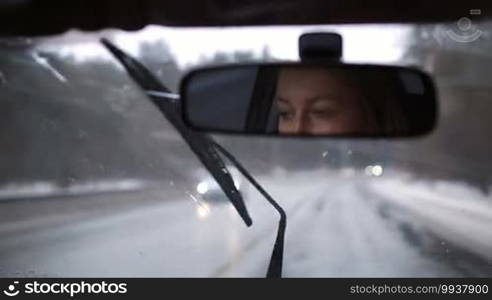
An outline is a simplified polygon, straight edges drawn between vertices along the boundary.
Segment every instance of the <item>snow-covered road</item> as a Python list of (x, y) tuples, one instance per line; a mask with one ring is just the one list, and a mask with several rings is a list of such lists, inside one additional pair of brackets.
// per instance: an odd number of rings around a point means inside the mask
[[(275, 238), (278, 214), (251, 186), (244, 190), (254, 225), (248, 229), (228, 203), (197, 205), (185, 191), (154, 188), (148, 190), (95, 196), (0, 202), (0, 276), (170, 276), (174, 277), (189, 276), (264, 276)], [(292, 277), (317, 276), (341, 277), (432, 276), (492, 276), (492, 199), (474, 188), (457, 182), (432, 182), (415, 179), (396, 172), (387, 172), (381, 177), (349, 176), (327, 170), (308, 172), (286, 173), (280, 171), (257, 179), (286, 210), (288, 217), (284, 262), (284, 276)]]

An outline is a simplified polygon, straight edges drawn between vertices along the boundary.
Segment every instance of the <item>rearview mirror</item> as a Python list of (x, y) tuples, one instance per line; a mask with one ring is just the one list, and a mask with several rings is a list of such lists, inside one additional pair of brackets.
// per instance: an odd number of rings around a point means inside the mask
[(437, 106), (434, 85), (431, 78), (417, 69), (389, 66), (332, 64), (284, 63), (217, 67), (193, 71), (184, 78), (181, 88), (184, 120), (192, 129), (204, 131), (264, 135), (299, 136), (360, 136), (389, 137), (422, 135), (432, 130), (435, 124)]

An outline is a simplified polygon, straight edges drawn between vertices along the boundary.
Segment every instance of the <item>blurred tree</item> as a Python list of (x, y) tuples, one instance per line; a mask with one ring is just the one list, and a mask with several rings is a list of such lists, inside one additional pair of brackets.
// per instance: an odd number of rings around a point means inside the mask
[(492, 149), (492, 132), (489, 130), (492, 126), (490, 98), (492, 91), (492, 84), (489, 79), (492, 75), (492, 39), (486, 34), (492, 26), (491, 22), (476, 23), (475, 31), (480, 29), (483, 33), (478, 39), (464, 43), (456, 41), (449, 32), (465, 35), (454, 23), (444, 24), (416, 25), (411, 33), (408, 41), (409, 45), (403, 60), (407, 63), (418, 66), (430, 72), (435, 78), (438, 90), (440, 109), (440, 114), (436, 130), (430, 138), (410, 143), (400, 143), (397, 153), (399, 159), (408, 160), (405, 167), (421, 176), (430, 176), (468, 181), (484, 188), (492, 183), (492, 167), (489, 162)]
[[(190, 177), (190, 171), (199, 164), (191, 158), (192, 154), (176, 133), (119, 65), (114, 61), (103, 59), (76, 60), (74, 56), (61, 56), (55, 52), (42, 52), (32, 47), (22, 49), (5, 47), (0, 49), (0, 70), (6, 81), (0, 88), (0, 144), (3, 152), (0, 158), (0, 185), (16, 182), (53, 181), (61, 185), (67, 185), (80, 182), (126, 178), (169, 179), (177, 182)], [(162, 75), (166, 78), (178, 79), (177, 67), (169, 63)], [(150, 45), (144, 45), (142, 56), (149, 55), (150, 61), (160, 58)], [(155, 47), (164, 45), (158, 42)]]

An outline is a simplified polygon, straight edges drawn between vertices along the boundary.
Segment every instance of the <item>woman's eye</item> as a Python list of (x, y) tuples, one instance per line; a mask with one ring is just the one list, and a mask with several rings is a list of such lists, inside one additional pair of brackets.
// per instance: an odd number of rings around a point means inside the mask
[(285, 119), (289, 119), (293, 117), (293, 113), (292, 113), (288, 111), (280, 111), (279, 114), (280, 118)]
[(332, 110), (325, 109), (323, 110), (315, 110), (310, 112), (311, 115), (318, 118), (323, 118), (332, 116), (334, 113), (334, 111)]

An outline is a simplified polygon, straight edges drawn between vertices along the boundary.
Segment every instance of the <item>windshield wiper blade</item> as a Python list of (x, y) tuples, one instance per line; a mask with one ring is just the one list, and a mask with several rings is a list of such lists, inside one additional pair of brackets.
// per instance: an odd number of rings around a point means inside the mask
[[(235, 186), (232, 178), (223, 161), (217, 152), (213, 139), (205, 134), (191, 130), (184, 123), (181, 118), (181, 107), (178, 101), (162, 101), (163, 95), (172, 95), (172, 92), (160, 82), (148, 68), (113, 44), (109, 40), (102, 38), (101, 42), (117, 59), (123, 66), (132, 79), (142, 88), (168, 121), (174, 126), (198, 158), (214, 178), (227, 196), (245, 223), (248, 227), (252, 225), (252, 220), (248, 212), (241, 195)], [(173, 100), (173, 96), (168, 99)]]
[[(252, 222), (241, 195), (235, 187), (234, 182), (223, 161), (216, 151), (219, 150), (228, 160), (234, 164), (237, 168), (279, 213), (280, 217), (275, 244), (272, 253), (267, 273), (267, 277), (272, 278), (277, 278), (282, 276), (284, 240), (287, 218), (285, 212), (279, 204), (274, 200), (239, 162), (235, 157), (209, 136), (205, 134), (188, 129), (181, 119), (181, 109), (178, 95), (174, 94), (167, 88), (142, 64), (118, 48), (106, 39), (101, 39), (102, 42), (106, 47), (122, 64), (130, 75), (146, 93), (163, 114), (179, 132), (193, 151), (219, 184), (245, 222), (247, 226), (251, 226)], [(163, 97), (170, 101), (162, 101)]]
[(285, 231), (286, 231), (287, 217), (285, 212), (281, 206), (275, 201), (239, 162), (237, 159), (218, 143), (214, 143), (218, 150), (231, 161), (236, 167), (263, 196), (278, 212), (280, 216), (278, 227), (276, 240), (274, 246), (271, 257), (267, 273), (267, 278), (278, 278), (282, 277), (283, 256)]
[(180, 98), (178, 94), (168, 92), (156, 91), (151, 90), (147, 90), (146, 93), (148, 95), (157, 97), (164, 98), (168, 100), (175, 101), (179, 101)]

